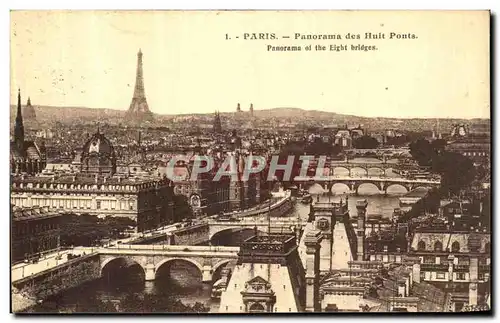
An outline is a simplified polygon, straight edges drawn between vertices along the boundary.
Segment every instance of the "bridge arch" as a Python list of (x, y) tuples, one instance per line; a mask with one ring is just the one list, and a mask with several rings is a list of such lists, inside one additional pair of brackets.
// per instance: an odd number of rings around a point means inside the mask
[[(264, 232), (258, 229), (262, 227), (263, 223), (257, 223), (247, 226), (233, 226), (225, 227), (221, 230), (218, 230), (212, 233), (213, 232), (210, 233), (209, 238), (210, 243), (214, 244), (215, 245), (221, 245), (216, 243), (217, 238), (221, 238), (223, 235), (228, 234), (233, 234), (231, 235), (239, 234), (241, 239), (244, 239), (244, 237), (247, 233), (250, 237), (254, 234), (255, 230), (255, 226), (257, 226), (258, 230), (257, 228), (258, 233), (262, 233)], [(244, 234), (242, 238), (242, 233), (244, 233)], [(267, 224), (267, 221), (266, 223), (263, 224)]]
[(349, 193), (351, 189), (346, 183), (339, 182), (337, 183), (333, 183), (333, 185), (331, 185), (330, 191), (334, 194), (340, 193), (339, 194), (345, 193)]
[(161, 267), (168, 264), (177, 261), (186, 262), (191, 264), (195, 266), (199, 271), (199, 274), (201, 278), (203, 274), (203, 266), (198, 262), (194, 260), (187, 258), (177, 257), (173, 257), (175, 258), (170, 258), (164, 259), (159, 262), (155, 265), (155, 277)]
[(325, 193), (326, 190), (318, 183), (315, 183), (310, 186), (309, 185), (308, 192), (311, 194), (321, 194)]
[(100, 276), (104, 278), (105, 270), (108, 266), (109, 266), (114, 263), (122, 262), (123, 263), (128, 264), (128, 268), (133, 267), (131, 266), (136, 266), (140, 268), (140, 272), (143, 277), (145, 277), (146, 273), (146, 271), (143, 265), (139, 262), (135, 260), (125, 256), (115, 256), (117, 257), (112, 257), (108, 258), (101, 262), (100, 267)]
[(335, 176), (350, 176), (350, 169), (346, 167), (342, 166), (335, 166), (334, 168), (333, 166), (332, 175)]
[(212, 281), (214, 282), (220, 279), (222, 271), (223, 268), (228, 266), (233, 260), (231, 259), (225, 259), (218, 262), (214, 265), (212, 267), (212, 271), (211, 269), (212, 275)]
[[(374, 194), (379, 194), (380, 190), (380, 188), (379, 184), (380, 183), (367, 181), (367, 182), (358, 183), (355, 188), (355, 190), (356, 194), (360, 194), (360, 188), (362, 187), (366, 188), (367, 187), (371, 187), (372, 189), (370, 193), (367, 195)], [(361, 193), (366, 194), (365, 192), (361, 192)], [(375, 189), (372, 188), (374, 187)]]
[(226, 259), (219, 261), (219, 262), (214, 265), (213, 264), (212, 271), (215, 273), (221, 266), (226, 265), (232, 261), (232, 259)]
[(432, 187), (425, 186), (421, 186), (417, 184), (416, 186), (412, 187), (412, 190), (419, 189), (429, 189)]
[(389, 177), (402, 177), (398, 174), (394, 173), (394, 169), (393, 167), (390, 167), (386, 168), (384, 172), (384, 176)]
[(387, 170), (381, 167), (375, 166), (368, 166), (367, 171), (367, 176), (381, 176), (385, 175), (386, 171)]
[(368, 172), (367, 168), (366, 168), (362, 166), (355, 166), (350, 169), (350, 176), (368, 176)]
[(409, 191), (407, 186), (402, 184), (396, 183), (390, 183), (386, 188), (386, 193), (389, 194), (403, 194), (408, 192)]
[(109, 263), (120, 260), (122, 260), (129, 263), (132, 262), (140, 266), (144, 271), (143, 265), (136, 261), (126, 256), (113, 256), (115, 257), (110, 257), (101, 262), (100, 267), (101, 275), (103, 270)]

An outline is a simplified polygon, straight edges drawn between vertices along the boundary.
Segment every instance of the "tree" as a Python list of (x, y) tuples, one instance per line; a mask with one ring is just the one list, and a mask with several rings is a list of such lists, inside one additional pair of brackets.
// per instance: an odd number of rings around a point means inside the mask
[(337, 155), (340, 151), (340, 147), (339, 145), (335, 145), (335, 146), (330, 143), (324, 142), (321, 138), (317, 137), (318, 138), (315, 138), (313, 142), (309, 144), (305, 147), (305, 152), (307, 155), (318, 156), (328, 156)]
[(471, 184), (475, 177), (475, 169), (472, 161), (468, 158), (460, 154), (451, 152), (446, 152), (442, 155), (441, 160), (436, 168), (441, 174), (441, 186), (442, 192), (457, 195), (465, 187)]
[(399, 147), (411, 142), (411, 138), (407, 135), (402, 135), (400, 136), (388, 137), (386, 140), (385, 144), (388, 145), (392, 145), (396, 147)]
[(423, 139), (419, 139), (409, 144), (410, 153), (420, 166), (431, 166), (433, 158), (435, 154), (435, 151), (429, 141)]
[(420, 166), (431, 166), (431, 171), (441, 174), (441, 193), (446, 194), (459, 194), (460, 190), (471, 184), (475, 177), (476, 172), (472, 161), (463, 155), (445, 150), (446, 142), (441, 139), (434, 140), (432, 143), (424, 139), (418, 139), (410, 144), (410, 152), (413, 158), (417, 161)]
[(354, 148), (361, 149), (374, 149), (378, 147), (379, 143), (376, 138), (366, 135), (364, 135), (355, 139), (353, 143)]
[(91, 246), (109, 235), (109, 228), (99, 224), (99, 220), (97, 216), (86, 214), (78, 215), (71, 213), (63, 215), (62, 222), (60, 225), (61, 231), (61, 246), (68, 246), (75, 245), (82, 246)]

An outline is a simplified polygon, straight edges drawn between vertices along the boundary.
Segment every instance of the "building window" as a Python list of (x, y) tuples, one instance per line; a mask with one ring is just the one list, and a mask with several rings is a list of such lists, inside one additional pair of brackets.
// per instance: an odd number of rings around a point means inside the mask
[(101, 209), (101, 201), (97, 201), (96, 206), (97, 209)]
[(423, 263), (426, 264), (435, 264), (436, 261), (434, 256), (425, 256), (423, 260)]
[(425, 272), (421, 272), (420, 275), (420, 280), (423, 281), (425, 280)]
[(445, 279), (445, 273), (441, 272), (437, 272), (439, 273), (436, 273), (436, 278), (439, 279)]
[(453, 242), (451, 247), (451, 251), (455, 253), (460, 252), (460, 244), (456, 241), (454, 242)]
[(440, 241), (436, 241), (436, 243), (434, 245), (434, 251), (442, 251), (443, 246), (441, 242)]
[(466, 279), (465, 274), (466, 273), (456, 273), (456, 279), (459, 280), (464, 280)]
[(419, 241), (417, 248), (420, 251), (424, 251), (426, 247), (426, 246), (424, 241)]

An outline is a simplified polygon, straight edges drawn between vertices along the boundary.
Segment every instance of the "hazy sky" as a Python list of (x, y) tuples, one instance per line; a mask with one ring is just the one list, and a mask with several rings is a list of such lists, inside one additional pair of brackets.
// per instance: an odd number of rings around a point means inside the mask
[[(65, 12), (61, 11), (45, 12), (30, 11), (11, 13), (11, 102), (16, 104), (17, 88), (21, 88), (24, 102), (29, 94), (34, 105), (83, 106), (94, 108), (128, 109), (133, 93), (138, 48), (143, 52), (145, 90), (150, 109), (157, 114), (173, 114), (197, 112), (235, 111), (238, 101), (245, 111), (252, 102), (256, 110), (279, 107), (294, 107), (365, 116), (400, 117), (489, 117), (489, 21), (487, 12), (222, 12), (170, 12), (164, 11), (124, 12)], [(415, 33), (419, 38), (414, 40), (294, 40), (294, 33), (311, 34), (359, 34), (363, 37), (365, 33)], [(306, 52), (303, 47), (310, 45), (347, 44), (376, 45), (380, 50), (369, 52), (342, 51)], [(274, 33), (292, 38), (276, 40), (242, 40), (243, 33)], [(267, 52), (267, 45), (301, 45), (303, 52)], [(226, 32), (234, 39), (224, 40)]]

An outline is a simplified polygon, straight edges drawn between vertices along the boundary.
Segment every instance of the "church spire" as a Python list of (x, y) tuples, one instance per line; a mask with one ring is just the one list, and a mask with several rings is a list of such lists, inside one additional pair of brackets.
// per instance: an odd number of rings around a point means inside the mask
[(214, 120), (213, 129), (215, 133), (221, 133), (222, 131), (222, 126), (220, 116), (220, 114), (217, 110), (215, 113)]
[(18, 102), (16, 119), (15, 123), (14, 136), (15, 143), (19, 153), (25, 152), (24, 151), (24, 128), (22, 114), (21, 98), (20, 89), (18, 89)]

